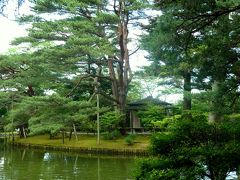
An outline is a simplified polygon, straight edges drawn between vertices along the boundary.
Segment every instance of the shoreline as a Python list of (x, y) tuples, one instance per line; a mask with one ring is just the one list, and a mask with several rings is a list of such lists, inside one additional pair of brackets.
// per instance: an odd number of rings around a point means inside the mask
[(106, 148), (88, 147), (79, 147), (61, 146), (57, 146), (40, 144), (36, 144), (17, 142), (7, 142), (7, 144), (9, 144), (15, 147), (19, 147), (33, 149), (51, 150), (58, 151), (67, 152), (71, 152), (85, 154), (107, 155), (115, 155), (134, 156), (149, 156), (150, 154), (147, 150), (141, 149), (116, 149)]

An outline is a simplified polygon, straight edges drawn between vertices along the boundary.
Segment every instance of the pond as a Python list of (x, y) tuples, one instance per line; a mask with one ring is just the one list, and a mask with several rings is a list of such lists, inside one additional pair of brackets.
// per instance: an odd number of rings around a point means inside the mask
[(47, 151), (40, 150), (20, 149), (22, 148), (0, 147), (0, 179), (9, 180), (31, 180), (51, 180), (70, 180), (74, 179), (81, 180), (126, 180), (133, 179), (132, 176), (134, 170), (135, 162), (135, 158), (131, 157), (121, 157), (89, 155), (85, 155), (61, 152)]

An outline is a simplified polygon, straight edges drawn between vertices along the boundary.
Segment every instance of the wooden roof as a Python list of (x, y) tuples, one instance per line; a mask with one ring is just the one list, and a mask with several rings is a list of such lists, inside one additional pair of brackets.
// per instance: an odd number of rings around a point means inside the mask
[(130, 110), (139, 109), (143, 109), (143, 107), (144, 107), (148, 104), (152, 104), (161, 106), (165, 107), (169, 107), (173, 105), (164, 101), (162, 101), (158, 99), (152, 97), (148, 97), (140, 100), (139, 100), (129, 103), (128, 104), (128, 109)]

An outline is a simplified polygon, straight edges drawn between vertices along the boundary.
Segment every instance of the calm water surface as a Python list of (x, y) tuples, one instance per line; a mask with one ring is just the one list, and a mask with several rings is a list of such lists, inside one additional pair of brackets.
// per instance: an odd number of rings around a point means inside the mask
[(134, 170), (135, 162), (134, 158), (128, 157), (95, 156), (91, 155), (83, 155), (60, 152), (43, 151), (37, 150), (22, 149), (6, 147), (5, 148), (1, 147), (0, 150), (0, 180), (73, 180), (122, 180), (133, 179), (132, 174)]

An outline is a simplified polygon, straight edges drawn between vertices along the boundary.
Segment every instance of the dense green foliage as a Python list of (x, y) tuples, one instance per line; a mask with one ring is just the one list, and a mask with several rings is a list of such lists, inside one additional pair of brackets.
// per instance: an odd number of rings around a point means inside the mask
[(118, 111), (111, 111), (103, 114), (100, 118), (101, 119), (100, 124), (101, 129), (103, 138), (106, 139), (110, 140), (119, 138), (121, 136), (120, 132), (122, 116), (124, 116)]
[(197, 115), (190, 119), (182, 118), (168, 126), (167, 131), (157, 133), (152, 137), (151, 144), (151, 151), (157, 158), (147, 160), (142, 163), (140, 167), (139, 174), (137, 175), (137, 179), (200, 179), (206, 177), (213, 179), (225, 179), (230, 172), (237, 171), (240, 164), (239, 154), (240, 140), (239, 142), (240, 134), (240, 122), (236, 119), (229, 121), (227, 118), (224, 122), (217, 124), (209, 124), (205, 115)]
[(118, 111), (112, 111), (104, 113), (101, 117), (101, 121), (100, 123), (102, 131), (109, 132), (113, 131), (120, 128), (121, 118), (122, 120), (122, 114)]
[(76, 125), (81, 131), (88, 130), (96, 130), (96, 123), (93, 118), (97, 111), (95, 107), (91, 103), (84, 101), (72, 101), (71, 99), (59, 97), (60, 96), (52, 95), (54, 96), (30, 97), (25, 99), (19, 103), (15, 104), (15, 106), (7, 118), (6, 130), (11, 130), (22, 126), (23, 125), (27, 126), (30, 131), (30, 135), (39, 134), (43, 134), (48, 133), (53, 136), (61, 131), (68, 131), (73, 128), (73, 125)]
[[(146, 18), (145, 9), (150, 7), (148, 1), (142, 0), (115, 0), (111, 1), (103, 0), (73, 0), (63, 1), (37, 0), (32, 2), (34, 14), (19, 18), (20, 23), (31, 23), (27, 36), (15, 39), (12, 43), (16, 45), (27, 45), (23, 48), (5, 55), (0, 55), (0, 127), (4, 125), (6, 131), (13, 131), (19, 127), (21, 137), (26, 137), (26, 132), (31, 135), (48, 133), (52, 136), (60, 132), (64, 135), (65, 131), (74, 132), (78, 131), (96, 132), (96, 119), (100, 116), (100, 131), (105, 139), (115, 139), (119, 137), (121, 129), (125, 134), (127, 100), (131, 101), (142, 98), (146, 95), (161, 95), (163, 91), (176, 93), (180, 91), (183, 95), (182, 107), (178, 115), (171, 117), (165, 117), (165, 109), (158, 106), (150, 105), (145, 109), (137, 113), (143, 127), (147, 128), (158, 127), (162, 131), (153, 135), (151, 143), (151, 152), (157, 157), (141, 162), (136, 179), (198, 179), (209, 178), (213, 180), (221, 180), (226, 178), (228, 174), (238, 171), (239, 166), (240, 130), (239, 118), (240, 108), (239, 98), (240, 72), (239, 30), (240, 16), (240, 4), (238, 0), (225, 1), (209, 0), (202, 1), (180, 0), (155, 0), (153, 9), (157, 10), (162, 15), (151, 17), (148, 25), (143, 25), (141, 19)], [(144, 67), (141, 72), (136, 73), (137, 80), (132, 81), (133, 75), (130, 65), (130, 46), (131, 41), (130, 32), (140, 25), (147, 31), (141, 38), (142, 48), (149, 52), (148, 59), (151, 63), (149, 67)], [(135, 137), (131, 135), (125, 139), (127, 144), (132, 145)], [(0, 7), (4, 6), (8, 1), (0, 1)], [(197, 90), (198, 94), (193, 94), (192, 90)], [(95, 106), (100, 104), (100, 108)]]
[[(217, 1), (213, 0), (201, 1), (192, 1), (188, 0), (180, 1), (159, 0), (161, 1), (155, 1), (156, 8), (162, 11), (162, 15), (157, 17), (146, 27), (149, 33), (143, 36), (142, 41), (142, 45), (149, 53), (149, 60), (152, 62), (150, 66), (145, 68), (145, 72), (149, 74), (164, 78), (169, 77), (166, 83), (182, 88), (184, 97), (182, 107), (184, 115), (180, 118), (167, 118), (156, 124), (163, 129), (163, 132), (155, 134), (152, 139), (152, 153), (159, 156), (156, 158), (147, 160), (141, 163), (137, 179), (202, 179), (207, 178), (220, 180), (226, 178), (230, 172), (233, 173), (237, 171), (240, 163), (239, 157), (239, 127), (238, 115), (234, 115), (239, 112), (239, 44), (237, 37), (239, 33), (238, 25), (240, 20), (239, 15), (240, 4), (237, 0), (229, 1)], [(202, 90), (197, 94), (191, 94), (193, 89)]]
[[(146, 7), (147, 1), (141, 0), (127, 1), (121, 1), (117, 0), (111, 1), (100, 1), (96, 0), (90, 1), (77, 1), (71, 0), (67, 2), (61, 1), (53, 1), (45, 0), (43, 1), (35, 1), (33, 9), (37, 14), (33, 16), (22, 17), (19, 21), (23, 22), (32, 21), (32, 26), (27, 37), (19, 38), (15, 40), (14, 44), (29, 43), (34, 47), (40, 49), (37, 53), (37, 57), (43, 60), (47, 56), (47, 61), (51, 63), (52, 67), (65, 76), (67, 75), (76, 77), (92, 82), (94, 80), (99, 82), (97, 92), (111, 100), (113, 105), (117, 107), (122, 113), (125, 113), (126, 100), (129, 87), (132, 77), (132, 73), (129, 61), (130, 52), (128, 46), (129, 39), (128, 35), (129, 31), (129, 27), (131, 23), (136, 23), (139, 18), (139, 14), (144, 15), (142, 9)], [(50, 18), (44, 18), (46, 13), (56, 17)], [(51, 44), (46, 48), (41, 48), (44, 43)]]
[[(1, 103), (1, 108), (9, 110), (6, 125), (8, 130), (16, 128), (29, 128), (34, 134), (33, 124), (41, 128), (34, 128), (39, 131), (43, 132), (49, 127), (48, 131), (58, 131), (64, 127), (71, 129), (72, 124), (80, 124), (74, 120), (69, 124), (65, 121), (71, 121), (69, 117), (64, 117), (67, 110), (73, 117), (75, 113), (79, 113), (79, 116), (84, 116), (89, 111), (83, 112), (76, 112), (72, 109), (72, 103), (80, 103), (88, 101), (95, 103), (97, 93), (100, 98), (100, 107), (110, 107), (113, 109), (117, 109), (123, 114), (125, 113), (127, 94), (132, 77), (132, 73), (129, 61), (130, 53), (128, 47), (129, 38), (128, 36), (130, 24), (137, 22), (139, 18), (144, 16), (143, 10), (147, 5), (147, 1), (138, 0), (130, 1), (121, 1), (117, 0), (111, 1), (100, 1), (96, 0), (90, 1), (54, 1), (45, 0), (41, 1), (31, 1), (32, 5), (33, 15), (23, 16), (17, 20), (21, 23), (31, 23), (27, 36), (17, 38), (11, 43), (14, 45), (23, 45), (27, 48), (21, 48), (15, 52), (0, 56), (0, 67), (1, 79), (0, 88), (8, 99), (6, 104), (4, 99)], [(56, 102), (67, 105), (66, 110), (49, 103), (48, 99), (57, 97)], [(89, 121), (87, 123), (83, 123), (79, 129), (87, 129), (93, 131), (95, 125)], [(42, 105), (38, 108), (37, 115), (31, 106), (41, 102), (49, 107), (45, 110)], [(50, 119), (48, 124), (39, 119), (44, 117)], [(125, 116), (121, 116), (121, 125), (125, 125)], [(90, 111), (88, 115), (93, 119), (97, 117), (92, 115)], [(104, 124), (103, 131), (109, 128)], [(35, 115), (36, 121), (30, 120)], [(7, 4), (7, 1), (3, 1), (1, 5)], [(96, 108), (92, 108), (93, 111), (97, 114)], [(51, 124), (52, 121), (54, 127), (50, 128)], [(56, 117), (56, 123), (53, 121)], [(57, 96), (50, 96), (53, 94)], [(30, 102), (28, 106), (26, 104)]]
[(163, 120), (163, 119), (166, 115), (165, 109), (162, 107), (158, 105), (148, 104), (146, 108), (147, 109), (142, 110), (137, 113), (138, 117), (141, 119), (141, 123), (144, 128), (153, 128), (155, 123), (156, 123)]
[(223, 110), (234, 104), (239, 95), (238, 91), (239, 81), (239, 74), (237, 69), (239, 69), (239, 60), (238, 41), (236, 37), (239, 32), (238, 26), (239, 22), (239, 14), (237, 13), (239, 9), (239, 1), (231, 1), (227, 2), (211, 0), (207, 1), (180, 1), (164, 1), (156, 1), (156, 6), (162, 11), (162, 15), (154, 19), (150, 25), (146, 27), (149, 33), (143, 37), (143, 46), (149, 53), (149, 59), (152, 63), (151, 66), (146, 68), (147, 72), (163, 77), (170, 77), (167, 82), (184, 90), (183, 109), (187, 110), (191, 110), (191, 90), (195, 89), (208, 91), (212, 89), (210, 97), (212, 103), (211, 110), (217, 115), (224, 114)]

